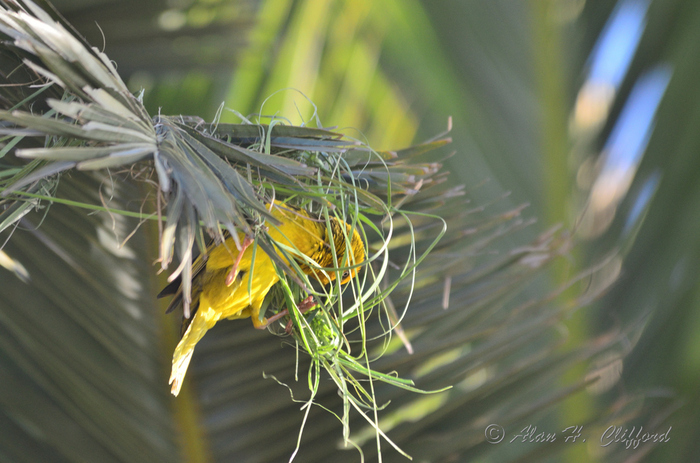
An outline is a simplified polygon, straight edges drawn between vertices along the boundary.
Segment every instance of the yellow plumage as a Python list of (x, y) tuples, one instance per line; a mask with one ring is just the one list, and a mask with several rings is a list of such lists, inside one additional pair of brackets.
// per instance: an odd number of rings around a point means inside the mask
[[(198, 308), (174, 352), (170, 381), (173, 395), (178, 395), (196, 344), (220, 319), (251, 318), (255, 328), (265, 327), (268, 321), (259, 319), (262, 302), (270, 289), (279, 279), (271, 258), (258, 247), (251, 273), (253, 246), (246, 247), (240, 257), (233, 239), (229, 237), (224, 242), (208, 250), (205, 267), (199, 272), (193, 272), (192, 305)], [(362, 263), (365, 258), (365, 250), (359, 232), (353, 229), (349, 248), (353, 251), (351, 257), (346, 260), (346, 238), (352, 231), (347, 223), (343, 232), (342, 221), (331, 218), (331, 230), (327, 231), (326, 222), (312, 217), (305, 210), (275, 207), (271, 214), (281, 222), (279, 227), (270, 226), (268, 234), (275, 242), (296, 250), (309, 258), (319, 267), (334, 267), (332, 245), (335, 249), (338, 265), (346, 267)], [(325, 273), (297, 258), (297, 262), (302, 270), (324, 284), (335, 279), (335, 271)], [(343, 274), (342, 284), (348, 281), (358, 272), (356, 268)], [(193, 267), (201, 267), (203, 263), (201, 255)], [(238, 259), (237, 273), (232, 274), (232, 268)], [(239, 241), (245, 240), (241, 233)]]

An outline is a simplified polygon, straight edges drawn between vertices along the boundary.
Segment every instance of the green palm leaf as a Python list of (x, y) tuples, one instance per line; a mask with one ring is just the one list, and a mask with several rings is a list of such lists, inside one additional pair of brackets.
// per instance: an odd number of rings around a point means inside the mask
[[(448, 142), (444, 137), (400, 151), (375, 151), (345, 136), (347, 130), (286, 126), (277, 116), (256, 124), (207, 123), (196, 117), (149, 116), (138, 97), (132, 96), (105, 55), (88, 47), (27, 1), (31, 15), (4, 16), (3, 73), (24, 62), (21, 83), (40, 78), (57, 83), (38, 96), (24, 86), (2, 91), (5, 153), (15, 152), (29, 162), (3, 157), (1, 227), (10, 238), (0, 262), (30, 283), (2, 284), (0, 364), (5, 371), (1, 455), (11, 461), (278, 461), (293, 455), (303, 426), (298, 461), (358, 460), (357, 451), (341, 452), (346, 411), (354, 406), (338, 389), (354, 388), (346, 367), (378, 381), (357, 383), (355, 398), (370, 390), (380, 410), (358, 408), (351, 415), (350, 440), (361, 447), (366, 459), (405, 460), (378, 436), (371, 423), (375, 421), (395, 444), (418, 460), (540, 461), (572, 448), (561, 440), (552, 445), (488, 444), (487, 425), (500, 424), (510, 437), (534, 421), (559, 431), (557, 404), (607, 378), (643, 335), (645, 318), (633, 312), (619, 326), (576, 335), (564, 350), (563, 322), (610, 289), (618, 257), (597, 257), (587, 268), (571, 270), (564, 262), (576, 241), (557, 230), (537, 232), (516, 199), (535, 184), (533, 169), (510, 169), (516, 198), (493, 201), (499, 185), (468, 192), (478, 205), (463, 200), (464, 189), (445, 181), (431, 151)], [(186, 282), (196, 242), (203, 248), (203, 232), (225, 229), (254, 232), (250, 218), (268, 214), (260, 197), (273, 190), (307, 204), (330, 200), (342, 214), (359, 214), (368, 236), (381, 291), (367, 295), (374, 316), (367, 324), (350, 321), (349, 342), (365, 340), (373, 371), (347, 357), (328, 367), (336, 382), (323, 375), (311, 388), (315, 407), (298, 408), (310, 399), (305, 375), (319, 366), (296, 349), (300, 339), (253, 331), (247, 323), (221, 323), (200, 342), (190, 373), (195, 388), (186, 384), (179, 399), (168, 398), (165, 383), (175, 336), (172, 320), (159, 315), (153, 297), (158, 288), (151, 263), (157, 257), (163, 269), (176, 257)], [(294, 92), (281, 92), (279, 101), (265, 99), (280, 87), (293, 85), (324, 106), (298, 109), (302, 121), (321, 120), (364, 127), (379, 146), (414, 134), (417, 124), (387, 72), (407, 67), (420, 73), (399, 72), (396, 80), (431, 82), (416, 98), (441, 103), (440, 114), (466, 115), (455, 101), (479, 99), (453, 77), (446, 56), (436, 52), (438, 35), (425, 41), (405, 24), (428, 26), (421, 5), (386, 1), (381, 14), (396, 33), (386, 33), (384, 60), (364, 33), (380, 13), (367, 2), (354, 5), (365, 13), (349, 20), (350, 3), (337, 1), (315, 10), (312, 2), (263, 2), (258, 14), (269, 34), (254, 32), (250, 56), (244, 56), (228, 103), (246, 113), (294, 113)], [(478, 146), (473, 163), (453, 162), (461, 178), (482, 180), (498, 162), (477, 152), (517, 151), (506, 147), (514, 139), (532, 156), (535, 136), (509, 137), (509, 128), (471, 116), (475, 145), (457, 136), (457, 147)], [(653, 395), (619, 396), (612, 406), (576, 422), (595, 436), (615, 420), (628, 423), (658, 412)], [(488, 85), (515, 108), (528, 107), (524, 89), (492, 78)], [(313, 66), (299, 68), (291, 52), (311, 37), (328, 45), (310, 54)], [(536, 211), (561, 220), (565, 190), (550, 201), (536, 202)], [(650, 449), (626, 450), (618, 447), (606, 450), (609, 462), (641, 455)], [(387, 373), (395, 371), (424, 391), (453, 387), (434, 395), (417, 394)], [(169, 206), (162, 218), (160, 244), (154, 241), (158, 205), (163, 199)], [(378, 76), (371, 81), (337, 71), (345, 66)], [(387, 235), (386, 204), (394, 213), (385, 254), (377, 253)], [(68, 202), (102, 210), (96, 216), (59, 204)], [(566, 114), (564, 103), (550, 95), (551, 112)], [(473, 10), (474, 31), (480, 18), (494, 18), (489, 11)], [(483, 61), (474, 72), (497, 76), (497, 72)], [(340, 200), (324, 192), (330, 185), (348, 194)], [(332, 38), (344, 34), (356, 38), (350, 48)], [(280, 40), (279, 56), (264, 55), (273, 41)], [(504, 9), (512, 19), (527, 8), (521, 5)], [(546, 282), (551, 269), (562, 275), (556, 285)], [(663, 414), (676, 405), (659, 395)], [(561, 175), (562, 164), (551, 163), (551, 179)], [(574, 381), (562, 382), (573, 366), (579, 369)], [(38, 17), (52, 32), (37, 33)], [(556, 123), (552, 136), (568, 137)], [(520, 69), (510, 70), (511, 78), (521, 78)], [(268, 80), (261, 70), (273, 63)], [(159, 186), (154, 193), (141, 179)], [(596, 17), (590, 6), (582, 17)], [(631, 238), (624, 251), (635, 252)], [(485, 120), (497, 119), (495, 107)], [(272, 302), (285, 301), (281, 291)], [(294, 400), (278, 382), (289, 386)], [(580, 374), (592, 362), (590, 375)], [(237, 122), (225, 112), (222, 120)]]

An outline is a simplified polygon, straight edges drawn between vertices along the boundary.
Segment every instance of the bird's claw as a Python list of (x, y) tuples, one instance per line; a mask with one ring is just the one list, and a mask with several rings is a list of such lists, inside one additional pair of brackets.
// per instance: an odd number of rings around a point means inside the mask
[(235, 280), (238, 273), (238, 268), (245, 250), (253, 243), (253, 239), (247, 236), (246, 236), (242, 244), (236, 260), (233, 265), (230, 272), (226, 275), (225, 283), (227, 287), (231, 286)]
[[(316, 303), (313, 298), (313, 296), (309, 296), (302, 301), (297, 306), (301, 313), (304, 313), (314, 307)], [(290, 319), (285, 327), (285, 331), (287, 334), (291, 334), (293, 320), (290, 317)]]

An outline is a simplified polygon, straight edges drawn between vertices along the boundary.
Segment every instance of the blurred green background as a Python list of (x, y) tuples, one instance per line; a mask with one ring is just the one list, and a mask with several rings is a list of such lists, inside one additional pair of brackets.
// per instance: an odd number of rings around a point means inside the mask
[[(582, 424), (600, 411), (615, 409), (621, 396), (661, 397), (671, 401), (652, 416), (672, 428), (670, 441), (638, 454), (645, 461), (695, 461), (700, 452), (700, 335), (698, 268), (700, 248), (700, 124), (700, 3), (690, 0), (443, 0), (171, 0), (165, 1), (55, 0), (55, 6), (94, 46), (105, 49), (134, 93), (143, 89), (149, 114), (188, 114), (212, 120), (225, 102), (221, 121), (240, 122), (243, 115), (284, 116), (292, 123), (334, 127), (379, 149), (401, 149), (445, 131), (451, 116), (453, 142), (443, 157), (452, 183), (465, 185), (473, 204), (497, 213), (529, 202), (525, 215), (538, 221), (501, 244), (501, 249), (527, 241), (558, 223), (573, 231), (576, 244), (567, 256), (570, 265), (557, 265), (529, 291), (545, 293), (591, 265), (606, 262), (587, 286), (611, 289), (559, 326), (569, 334), (564, 348), (574, 347), (616, 326), (629, 334), (605, 377), (610, 383), (568, 399), (539, 426), (544, 430)], [(241, 404), (212, 402), (204, 395), (199, 403), (173, 403), (166, 398), (143, 405), (162, 427), (139, 426), (139, 413), (133, 413), (134, 435), (150, 435), (143, 461), (157, 461), (167, 455), (180, 455), (184, 461), (235, 461), (279, 461), (243, 451), (226, 450), (226, 429), (237, 416), (252, 412)], [(130, 431), (111, 427), (80, 451), (73, 452), (46, 438), (52, 419), (27, 418), (26, 409), (35, 406), (52, 416), (49, 405), (7, 405), (22, 398), (16, 388), (6, 382), (2, 420), (8, 430), (20, 422), (13, 446), (45, 441), (46, 448), (34, 456), (0, 447), (8, 461), (40, 461), (50, 455), (58, 461), (99, 461), (102, 446), (133, 445)], [(440, 457), (439, 461), (510, 461), (517, 458), (541, 461), (536, 453), (524, 456), (501, 445), (481, 452)], [(162, 380), (147, 371), (160, 368), (162, 346), (135, 338), (140, 353), (124, 354), (123, 365), (136, 369), (128, 360), (129, 355), (145, 355), (142, 375), (155, 384)], [(612, 458), (589, 445), (565, 446), (551, 461), (623, 461), (625, 453)], [(586, 367), (576, 366), (560, 379), (566, 384), (586, 375)], [(172, 330), (172, 323), (151, 314), (154, 330)], [(29, 382), (41, 387), (43, 376), (26, 367)], [(87, 424), (69, 413), (78, 424), (67, 432), (79, 436)], [(285, 390), (275, 385), (276, 400), (290, 400)], [(559, 297), (562, 305), (576, 296), (570, 290)], [(277, 435), (267, 435), (265, 440), (274, 447)], [(169, 422), (169, 408), (175, 409), (175, 421)], [(126, 456), (116, 453), (114, 461), (128, 461)], [(135, 245), (149, 249), (142, 236)], [(4, 282), (14, 278), (2, 270)], [(195, 425), (203, 415), (207, 426)], [(266, 434), (265, 426), (250, 432)], [(313, 461), (302, 453), (298, 461)]]

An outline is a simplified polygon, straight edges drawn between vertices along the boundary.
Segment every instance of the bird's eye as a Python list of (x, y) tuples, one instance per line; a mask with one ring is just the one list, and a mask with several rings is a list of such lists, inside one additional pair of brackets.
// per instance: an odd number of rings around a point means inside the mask
[(346, 270), (342, 275), (341, 281), (345, 282), (346, 281), (351, 277), (351, 274), (349, 270)]

